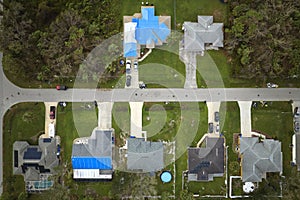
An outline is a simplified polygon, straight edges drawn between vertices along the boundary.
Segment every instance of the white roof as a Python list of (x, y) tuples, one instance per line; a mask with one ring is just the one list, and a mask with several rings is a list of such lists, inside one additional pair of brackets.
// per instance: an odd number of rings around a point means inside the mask
[(112, 174), (100, 174), (100, 170), (98, 169), (73, 169), (73, 178), (76, 179), (112, 179)]

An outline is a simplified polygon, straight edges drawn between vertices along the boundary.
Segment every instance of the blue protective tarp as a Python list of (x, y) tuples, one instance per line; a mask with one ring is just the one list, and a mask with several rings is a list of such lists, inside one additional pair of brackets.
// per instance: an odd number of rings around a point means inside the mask
[(112, 169), (111, 158), (103, 157), (99, 158), (91, 157), (72, 157), (72, 163), (73, 169), (95, 169), (108, 170)]
[(154, 8), (143, 8), (142, 11), (142, 17), (141, 19), (135, 18), (132, 19), (132, 22), (137, 22), (136, 31), (136, 39), (140, 45), (142, 45), (151, 44), (153, 41), (155, 44), (158, 43), (158, 40), (165, 41), (167, 37), (170, 33), (170, 29), (163, 23), (159, 24), (159, 18), (158, 16), (154, 16)]
[(124, 46), (124, 57), (137, 57), (137, 44), (135, 43), (125, 43)]

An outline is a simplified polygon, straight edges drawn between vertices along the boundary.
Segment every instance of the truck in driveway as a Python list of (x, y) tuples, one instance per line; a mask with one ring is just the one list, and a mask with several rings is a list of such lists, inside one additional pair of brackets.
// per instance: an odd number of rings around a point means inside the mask
[(49, 115), (50, 119), (55, 119), (55, 113), (56, 107), (54, 106), (50, 106), (50, 114)]

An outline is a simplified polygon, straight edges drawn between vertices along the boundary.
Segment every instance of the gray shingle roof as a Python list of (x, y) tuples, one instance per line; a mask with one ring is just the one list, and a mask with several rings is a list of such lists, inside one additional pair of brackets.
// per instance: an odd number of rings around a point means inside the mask
[(136, 170), (146, 172), (150, 172), (157, 171), (163, 168), (164, 167), (163, 154), (163, 143), (161, 142), (156, 142), (144, 141), (144, 139), (132, 138), (128, 138), (127, 142), (128, 144), (127, 168), (129, 170)]
[(261, 182), (263, 177), (265, 178), (267, 172), (282, 172), (282, 161), (281, 142), (270, 139), (266, 139), (262, 142), (260, 142), (258, 137), (249, 138), (251, 137), (240, 137), (240, 154), (242, 154), (242, 182)]
[[(26, 166), (26, 164), (31, 163), (29, 164), (34, 164), (37, 166), (43, 167), (45, 169), (50, 171), (46, 173), (49, 173), (53, 173), (54, 171), (54, 167), (58, 166), (59, 162), (59, 160), (56, 155), (57, 151), (56, 140), (57, 139), (53, 138), (49, 140), (51, 142), (44, 142), (44, 138), (40, 138), (39, 141), (39, 145), (37, 146), (30, 145), (25, 141), (16, 141), (13, 145), (13, 151), (17, 151), (18, 152), (18, 156), (17, 157), (13, 157), (14, 161), (13, 168), (13, 173), (16, 174), (23, 174), (24, 176), (24, 180), (27, 181), (38, 181), (39, 179), (39, 174), (41, 173), (45, 173), (38, 169), (42, 169), (38, 167), (36, 170), (35, 166)], [(23, 159), (24, 157), (24, 153), (31, 148), (35, 148), (40, 152), (42, 153), (39, 159)], [(18, 159), (17, 164), (17, 166), (15, 166), (15, 159)], [(22, 168), (23, 165), (23, 170)]]
[(223, 176), (224, 170), (224, 138), (212, 138), (206, 137), (205, 142), (206, 140), (206, 147), (204, 148), (189, 148), (188, 151), (188, 180), (191, 181), (212, 181), (214, 176)]
[(184, 28), (184, 49), (188, 51), (204, 51), (205, 49), (205, 44), (211, 44), (211, 47), (217, 48), (219, 47), (223, 47), (223, 38), (224, 40), (223, 31), (223, 23), (213, 23), (213, 16), (198, 16), (198, 21), (197, 23), (193, 22), (184, 22), (183, 26)]
[(88, 140), (88, 144), (73, 144), (72, 155), (72, 156), (79, 157), (112, 157), (112, 130), (94, 130), (91, 136)]

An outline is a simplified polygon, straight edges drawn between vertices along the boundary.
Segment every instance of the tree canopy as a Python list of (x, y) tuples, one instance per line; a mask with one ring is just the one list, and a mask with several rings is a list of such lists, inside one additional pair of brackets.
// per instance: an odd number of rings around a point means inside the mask
[(117, 0), (104, 1), (88, 0), (79, 1), (63, 0), (52, 0), (48, 1), (42, 0), (38, 1), (32, 0), (25, 1), (21, 0), (14, 0), (10, 1), (4, 1), (4, 7), (3, 18), (0, 30), (0, 47), (11, 65), (10, 70), (14, 70), (15, 75), (20, 72), (31, 79), (42, 80), (53, 80), (57, 77), (74, 76), (87, 54), (103, 40), (119, 32), (121, 26), (118, 8), (119, 5)]
[(233, 56), (237, 66), (241, 66), (241, 68), (235, 68), (235, 73), (244, 75), (248, 77), (298, 77), (300, 74), (300, 41), (299, 37), (300, 27), (300, 1), (276, 0), (267, 0), (263, 1), (257, 0), (231, 0), (229, 6), (230, 6), (229, 21), (229, 28), (225, 30), (227, 31), (226, 47)]

